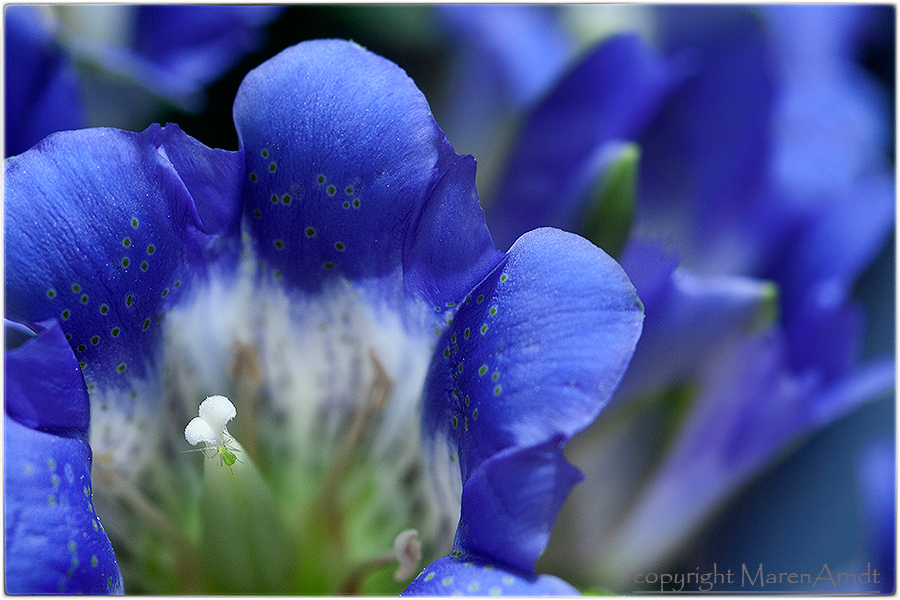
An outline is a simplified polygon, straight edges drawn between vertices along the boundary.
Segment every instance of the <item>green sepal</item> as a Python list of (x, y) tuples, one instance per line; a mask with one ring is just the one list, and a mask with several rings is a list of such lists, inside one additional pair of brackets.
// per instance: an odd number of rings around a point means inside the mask
[(207, 594), (279, 594), (292, 593), (296, 566), (296, 543), (268, 486), (248, 455), (236, 441), (230, 444), (237, 460), (230, 466), (224, 465), (218, 454), (204, 462), (204, 485), (201, 500), (201, 539), (202, 561)]
[(750, 321), (748, 328), (748, 333), (759, 333), (778, 323), (780, 319), (780, 291), (777, 283), (771, 281), (763, 282), (763, 291), (760, 297), (759, 304), (755, 318)]
[(611, 256), (616, 257), (620, 254), (626, 243), (630, 234), (636, 195), (637, 177), (640, 155), (640, 147), (635, 143), (624, 143), (614, 150), (615, 154), (607, 168), (590, 191), (584, 218), (580, 233)]

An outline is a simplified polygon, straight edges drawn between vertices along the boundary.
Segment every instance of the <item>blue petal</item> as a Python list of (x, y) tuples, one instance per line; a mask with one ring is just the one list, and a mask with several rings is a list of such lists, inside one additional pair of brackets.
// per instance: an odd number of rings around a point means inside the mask
[(4, 503), (6, 592), (13, 594), (80, 593), (85, 594), (122, 593), (121, 575), (110, 542), (97, 517), (91, 501), (91, 452), (85, 438), (88, 420), (87, 392), (75, 358), (58, 324), (53, 323), (19, 349), (7, 351), (5, 378), (6, 412), (4, 422)]
[(246, 55), (255, 50), (263, 40), (263, 27), (275, 19), (285, 10), (285, 6), (198, 6), (156, 4), (139, 6), (133, 47), (135, 52), (156, 63), (167, 72), (197, 88), (210, 84), (233, 67)]
[(471, 291), (438, 342), (426, 382), (425, 431), (441, 432), (458, 441), (464, 474), (492, 455), (510, 446), (538, 444), (561, 434), (567, 439), (590, 423), (612, 395), (630, 359), (641, 330), (642, 306), (624, 272), (610, 257), (581, 237), (549, 228), (528, 232), (511, 248), (505, 260)]
[(771, 269), (771, 276), (776, 279), (784, 290), (786, 319), (791, 322), (797, 319), (815, 319), (818, 313), (831, 311), (845, 301), (852, 292), (852, 286), (876, 255), (889, 236), (895, 222), (895, 188), (892, 179), (886, 176), (861, 179), (848, 188), (831, 195), (817, 197), (816, 208), (797, 233), (786, 253), (781, 254)]
[(583, 479), (581, 474), (567, 462), (562, 452), (562, 436), (542, 444), (526, 448), (515, 447), (498, 453), (482, 462), (469, 476), (463, 488), (460, 520), (455, 541), (455, 547), (482, 556), (488, 556), (527, 572), (533, 572), (536, 559), (546, 548), (556, 516), (573, 486)]
[(617, 392), (617, 398), (623, 399), (656, 391), (662, 388), (680, 384), (690, 377), (699, 362), (715, 354), (726, 341), (758, 325), (767, 325), (765, 319), (774, 317), (778, 298), (774, 284), (749, 278), (733, 276), (701, 277), (682, 269), (675, 270), (674, 260), (652, 244), (632, 242), (623, 254), (621, 264), (628, 274), (645, 306), (646, 317), (642, 333), (629, 368)]
[[(126, 128), (146, 125), (146, 118), (137, 125), (126, 125), (135, 114), (145, 112), (147, 103), (153, 101), (148, 91), (188, 112), (198, 112), (206, 102), (205, 88), (238, 64), (243, 57), (257, 49), (265, 39), (264, 27), (285, 9), (280, 6), (249, 6), (112, 5), (108, 6), (77, 6), (69, 9), (73, 21), (98, 21), (92, 28), (61, 22), (66, 48), (82, 62), (100, 68), (97, 72), (84, 71), (84, 89), (93, 112), (100, 115), (97, 125), (125, 124)], [(96, 37), (93, 29), (114, 33)], [(111, 105), (117, 101), (128, 103), (126, 108)]]
[(5, 156), (15, 155), (23, 152), (51, 133), (84, 127), (84, 118), (75, 71), (69, 59), (54, 40), (48, 26), (42, 22), (39, 9), (33, 6), (5, 6)]
[(500, 184), (497, 197), (491, 205), (491, 230), (500, 248), (505, 248), (524, 232), (539, 226), (551, 226), (574, 229), (584, 210), (588, 192), (597, 177), (597, 156), (605, 142), (635, 138), (647, 123), (674, 81), (675, 74), (670, 65), (648, 48), (635, 36), (623, 35), (604, 43), (570, 72), (528, 118)]
[(401, 595), (406, 596), (447, 596), (451, 595), (476, 596), (514, 596), (519, 597), (542, 596), (579, 596), (579, 592), (565, 581), (549, 575), (538, 575), (495, 564), (468, 554), (442, 558), (430, 564), (419, 574)]
[[(855, 59), (855, 54), (867, 26), (877, 18), (894, 19), (884, 8), (871, 5), (801, 5), (764, 5), (759, 7), (771, 30), (778, 48), (779, 59), (787, 66), (804, 69), (819, 70), (828, 70), (841, 63), (848, 63)], [(878, 11), (884, 11), (879, 16)]]
[(183, 296), (192, 282), (206, 271), (206, 264), (237, 239), (242, 171), (240, 154), (207, 149), (175, 127), (154, 126), (139, 134), (107, 129), (84, 130), (54, 134), (32, 150), (6, 161), (5, 200), (6, 254), (6, 317), (27, 325), (58, 318), (90, 384), (128, 392), (134, 379), (149, 374), (163, 333), (159, 325), (167, 309)]
[(855, 302), (824, 310), (811, 307), (803, 314), (785, 324), (790, 364), (796, 370), (814, 369), (825, 382), (832, 382), (850, 374), (854, 366), (858, 362), (864, 330), (865, 321), (861, 306)]
[[(583, 238), (554, 229), (540, 229), (525, 235), (511, 248), (505, 260), (470, 292), (437, 344), (425, 386), (424, 427), (427, 439), (445, 438), (458, 452), (463, 486), (483, 462), (505, 449), (538, 446), (554, 439), (559, 447), (594, 420), (614, 391), (625, 370), (641, 330), (642, 306), (624, 272), (612, 259)], [(526, 570), (532, 567), (539, 551), (528, 536), (542, 536), (552, 523), (555, 511), (543, 520), (528, 521), (508, 545), (509, 556), (496, 557)], [(463, 495), (465, 510), (485, 509), (473, 500), (471, 506)], [(513, 557), (520, 542), (530, 555)], [(500, 502), (513, 504), (519, 501), (510, 497)], [(555, 499), (546, 497), (541, 501), (553, 503)]]
[[(474, 165), (471, 158), (457, 156), (432, 118), (427, 102), (406, 74), (394, 64), (349, 42), (322, 39), (291, 47), (248, 74), (238, 92), (234, 112), (238, 133), (247, 157), (246, 218), (260, 258), (291, 286), (307, 291), (318, 291), (325, 282), (341, 276), (354, 281), (399, 276), (404, 266), (418, 272), (401, 285), (434, 303), (461, 298), (500, 258), (489, 238), (474, 188)], [(442, 282), (431, 278), (440, 270), (448, 275)], [(385, 287), (398, 287), (393, 279)]]
[(497, 100), (500, 104), (521, 107), (533, 101), (549, 87), (562, 71), (575, 49), (574, 39), (568, 35), (554, 7), (534, 5), (484, 4), (480, 5), (451, 4), (435, 6), (438, 16), (456, 38), (454, 45), (464, 48), (463, 72), (468, 81), (460, 81), (466, 94), (458, 94), (460, 100), (465, 102), (467, 93), (479, 93), (481, 87), (500, 87), (503, 96)]
[(452, 39), (452, 61), (445, 79), (442, 96), (435, 104), (441, 126), (457, 147), (477, 155), (481, 165), (487, 165), (492, 157), (489, 148), (501, 138), (497, 129), (509, 115), (511, 109), (519, 113), (539, 98), (561, 74), (575, 52), (575, 38), (560, 19), (559, 7), (505, 4), (445, 4), (434, 6), (438, 23), (444, 25)]
[[(755, 206), (754, 200), (763, 186), (773, 111), (774, 86), (768, 46), (759, 20), (745, 11), (679, 7), (677, 12), (663, 13), (673, 48), (688, 48), (695, 67), (695, 73), (673, 95), (639, 141), (642, 147), (638, 212), (635, 231), (643, 237), (670, 239), (683, 251), (684, 264), (702, 272), (709, 272), (706, 265), (734, 260), (728, 253), (741, 250), (751, 241), (734, 240), (734, 231), (745, 225)], [(732, 242), (738, 246), (738, 250), (726, 245)]]
[(7, 373), (20, 373), (20, 377), (6, 377), (6, 413), (27, 427), (49, 431), (64, 431), (68, 436), (84, 438), (87, 432), (89, 419), (89, 401), (84, 389), (83, 377), (62, 330), (56, 320), (39, 324), (40, 334), (8, 354), (6, 360)]

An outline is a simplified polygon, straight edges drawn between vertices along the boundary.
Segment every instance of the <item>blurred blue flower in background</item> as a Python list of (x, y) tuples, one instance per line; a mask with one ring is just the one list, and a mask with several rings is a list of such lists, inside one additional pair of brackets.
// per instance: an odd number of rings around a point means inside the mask
[[(44, 462), (76, 466), (85, 499), (46, 504), (46, 489), (26, 479), (20, 495), (6, 495), (7, 590), (35, 592), (97, 592), (113, 573), (116, 590), (168, 592), (315, 593), (401, 590), (397, 583), (367, 576), (385, 564), (383, 555), (410, 528), (417, 529), (427, 561), (449, 554), (421, 572), (408, 593), (576, 593), (560, 579), (534, 574), (535, 561), (546, 546), (558, 509), (580, 476), (561, 455), (568, 440), (592, 422), (618, 386), (640, 334), (643, 307), (617, 263), (582, 237), (544, 228), (524, 234), (504, 255), (491, 242), (476, 195), (474, 159), (454, 153), (413, 82), (393, 64), (349, 42), (319, 41), (293, 46), (248, 74), (233, 105), (241, 147), (237, 153), (207, 148), (172, 125), (134, 133), (104, 128), (59, 133), (6, 162), (6, 318), (20, 345), (6, 355), (32, 357), (8, 379), (8, 396), (45, 373), (65, 375), (64, 397), (90, 395), (94, 486), (86, 478), (92, 459), (82, 441), (77, 451), (38, 440), (31, 451), (7, 454), (7, 473), (42, 469)], [(183, 452), (182, 429), (203, 396), (225, 392), (234, 399), (237, 462), (226, 469)], [(36, 539), (30, 532), (63, 518), (94, 519), (91, 490), (118, 555), (122, 578), (105, 537), (89, 546), (104, 562), (77, 556), (62, 575), (58, 564), (77, 552), (66, 542), (86, 527), (79, 520)], [(7, 427), (7, 445), (16, 446), (52, 425), (16, 410), (7, 402), (7, 419), (28, 427)], [(83, 437), (88, 415), (76, 415)], [(40, 351), (51, 334), (54, 352)]]
[[(551, 225), (583, 233), (621, 260), (647, 309), (644, 332), (614, 404), (587, 435), (576, 440), (569, 456), (589, 474), (568, 505), (543, 565), (583, 586), (604, 584), (627, 591), (637, 572), (663, 566), (727, 498), (795, 443), (863, 404), (886, 397), (894, 387), (894, 358), (887, 354), (859, 362), (865, 313), (852, 288), (889, 239), (894, 223), (894, 185), (889, 160), (888, 99), (878, 84), (857, 65), (856, 46), (865, 27), (890, 25), (891, 12), (869, 7), (801, 7), (750, 9), (731, 7), (658, 7), (651, 15), (663, 54), (632, 35), (612, 35), (582, 57), (525, 114), (492, 194), (485, 198), (488, 221), (501, 248), (529, 227)], [(570, 557), (573, 542), (580, 549), (575, 560)]]
[(47, 5), (13, 5), (4, 7), (6, 66), (6, 157), (21, 153), (51, 133), (88, 126), (109, 126), (142, 129), (168, 105), (192, 112), (201, 111), (206, 103), (205, 88), (238, 64), (243, 57), (259, 48), (263, 40), (263, 27), (284, 12), (281, 6), (198, 6), (160, 5), (95, 5), (85, 6)]

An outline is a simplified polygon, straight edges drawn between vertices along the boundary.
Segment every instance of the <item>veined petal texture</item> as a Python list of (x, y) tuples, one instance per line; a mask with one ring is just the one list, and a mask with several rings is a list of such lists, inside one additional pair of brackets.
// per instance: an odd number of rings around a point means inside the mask
[[(335, 40), (319, 40), (292, 46), (250, 73), (244, 80), (234, 104), (234, 118), (247, 159), (245, 213), (260, 259), (291, 287), (310, 292), (319, 291), (324, 282), (341, 276), (350, 280), (385, 279), (385, 297), (409, 292), (437, 305), (458, 300), (500, 260), (487, 232), (474, 187), (474, 160), (457, 156), (432, 117), (426, 99), (398, 66), (351, 43)], [(410, 274), (404, 282), (389, 278), (402, 272)]]
[(141, 134), (109, 129), (94, 129), (57, 133), (22, 155), (8, 159), (5, 166), (6, 317), (27, 324), (58, 318), (90, 386), (129, 389), (132, 378), (147, 375), (162, 336), (159, 324), (169, 306), (181, 296), (195, 277), (205, 272), (206, 262), (230, 247), (222, 240), (237, 239), (239, 188), (242, 172), (239, 154), (207, 149), (174, 126), (153, 126)]

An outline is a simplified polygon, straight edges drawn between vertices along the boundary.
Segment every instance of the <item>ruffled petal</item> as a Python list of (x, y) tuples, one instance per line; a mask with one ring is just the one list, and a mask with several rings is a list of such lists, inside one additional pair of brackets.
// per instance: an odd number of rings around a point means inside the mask
[(547, 575), (538, 575), (500, 565), (466, 554), (444, 557), (430, 564), (419, 574), (401, 595), (406, 596), (447, 596), (451, 595), (490, 596), (515, 596), (519, 597), (542, 596), (576, 596), (581, 595), (576, 589), (561, 579)]
[(55, 134), (27, 153), (7, 160), (5, 185), (6, 271), (6, 317), (27, 325), (58, 318), (90, 386), (129, 391), (133, 380), (148, 375), (163, 335), (159, 325), (166, 311), (183, 296), (194, 279), (205, 274), (207, 262), (224, 252), (236, 248), (242, 168), (241, 154), (207, 149), (174, 126), (154, 126), (139, 134), (109, 129), (84, 130)]
[[(561, 466), (561, 448), (571, 436), (592, 422), (614, 391), (625, 370), (641, 330), (642, 307), (626, 275), (613, 260), (583, 238), (554, 229), (540, 229), (525, 235), (512, 247), (505, 260), (469, 293), (438, 343), (425, 385), (424, 427), (427, 441), (447, 440), (452, 461), (458, 459), (464, 488), (462, 526), (473, 517), (479, 524), (457, 539), (465, 550), (495, 552), (494, 557), (523, 570), (531, 569), (544, 544), (559, 505), (574, 483), (573, 475)], [(545, 481), (540, 494), (520, 496), (525, 485), (490, 487), (504, 467), (525, 480), (529, 464), (536, 479)], [(504, 546), (482, 546), (501, 521), (507, 538)], [(518, 514), (500, 518), (502, 506), (517, 506)], [(430, 450), (440, 455), (444, 446), (437, 442)], [(494, 500), (487, 506), (481, 501), (492, 494)]]
[(498, 189), (498, 194), (491, 206), (491, 230), (500, 248), (506, 248), (522, 233), (541, 225), (574, 229), (586, 208), (587, 193), (597, 177), (598, 155), (605, 143), (616, 140), (634, 139), (648, 122), (675, 81), (676, 74), (672, 67), (633, 35), (623, 35), (604, 43), (570, 72), (528, 118)]
[[(433, 274), (432, 261), (449, 277), (444, 281), (436, 282), (419, 274), (400, 284), (408, 291), (432, 301), (457, 300), (499, 260), (486, 229), (474, 189), (472, 158), (457, 156), (432, 118), (427, 102), (402, 69), (348, 41), (317, 40), (292, 46), (251, 72), (240, 87), (234, 107), (235, 124), (247, 158), (246, 218), (259, 256), (288, 286), (306, 291), (318, 291), (326, 280), (343, 277), (353, 281), (398, 276), (404, 266)], [(386, 295), (395, 294), (398, 281), (390, 278), (385, 285)]]
[(62, 431), (71, 436), (85, 437), (89, 422), (89, 403), (87, 394), (83, 393), (84, 381), (77, 363), (72, 358), (72, 351), (58, 322), (52, 320), (38, 325), (39, 334), (7, 354), (6, 367), (9, 373), (17, 373), (23, 376), (6, 378), (6, 399), (5, 406), (7, 414), (27, 427), (49, 431)]
[(463, 477), (489, 456), (511, 446), (538, 444), (561, 434), (566, 440), (591, 422), (612, 395), (631, 357), (643, 320), (642, 306), (622, 269), (606, 254), (579, 236), (548, 228), (525, 234), (511, 249), (503, 263), (470, 292), (439, 341), (425, 386), (425, 431), (446, 435), (457, 443), (463, 463)]
[(580, 472), (568, 463), (562, 452), (562, 436), (542, 444), (526, 448), (515, 447), (498, 453), (482, 462), (470, 475), (463, 488), (461, 514), (455, 542), (456, 547), (475, 554), (488, 557), (527, 572), (533, 572), (536, 560), (547, 546), (553, 524), (562, 505), (573, 486), (583, 480)]
[(85, 122), (76, 73), (69, 58), (54, 40), (49, 26), (43, 23), (37, 7), (21, 5), (4, 6), (5, 22), (5, 156), (20, 154), (53, 132), (82, 128)]
[(4, 504), (6, 592), (12, 594), (80, 593), (85, 594), (123, 593), (121, 576), (113, 550), (94, 510), (91, 500), (91, 451), (86, 440), (89, 412), (87, 392), (75, 357), (58, 324), (53, 322), (35, 337), (18, 348), (6, 352), (5, 390), (6, 406), (4, 425)]

